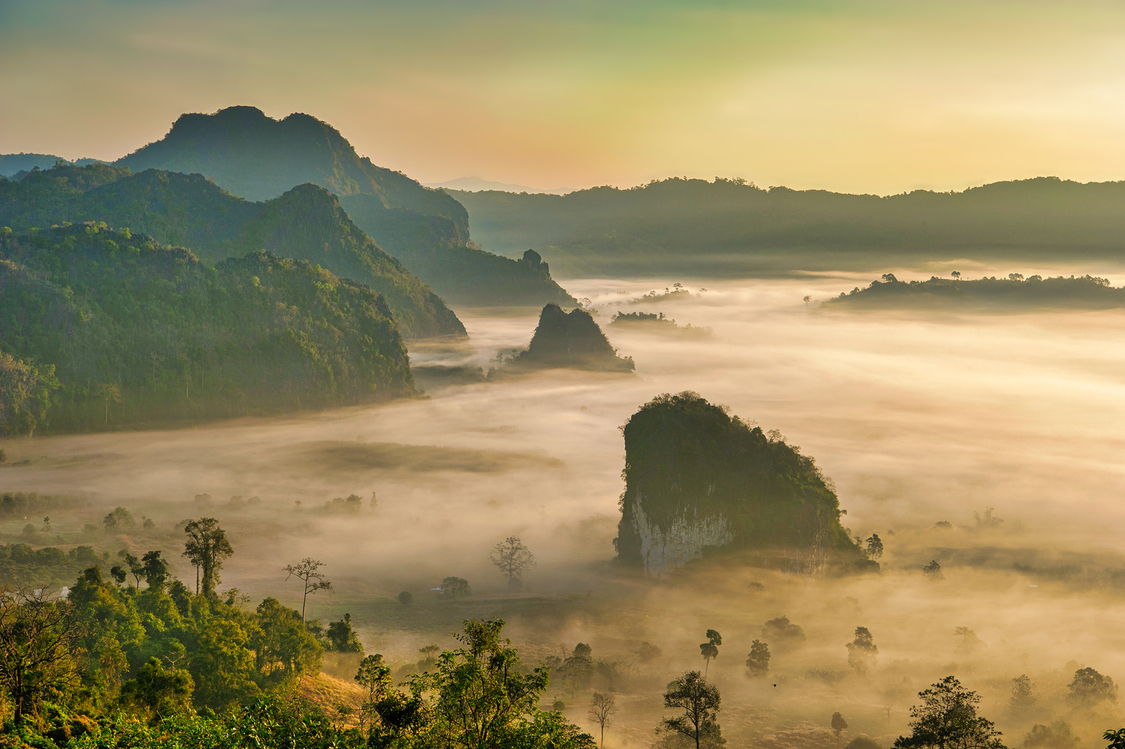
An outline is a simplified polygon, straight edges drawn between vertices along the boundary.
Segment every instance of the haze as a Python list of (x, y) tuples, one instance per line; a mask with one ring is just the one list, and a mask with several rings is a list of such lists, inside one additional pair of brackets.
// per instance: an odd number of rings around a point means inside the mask
[[(673, 280), (563, 280), (567, 289), (591, 299), (614, 346), (637, 361), (636, 377), (550, 372), (522, 379), (435, 390), (430, 400), (164, 432), (49, 437), (9, 444), (9, 460), (32, 462), (5, 470), (6, 489), (88, 495), (92, 522), (119, 504), (168, 526), (199, 513), (192, 497), (208, 492), (237, 552), (224, 569), (223, 586), (299, 605), (298, 589), (285, 581), (281, 567), (308, 555), (326, 561), (338, 593), (310, 598), (310, 618), (352, 613), (368, 650), (405, 662), (434, 635), (403, 616), (392, 597), (404, 588), (422, 596), (448, 574), (467, 578), (485, 598), (504, 592), (504, 579), (487, 560), (493, 544), (516, 534), (538, 555), (539, 566), (525, 576), (532, 607), (494, 597), (484, 613), (505, 616), (526, 659), (565, 654), (579, 641), (592, 644), (597, 656), (632, 661), (639, 641), (652, 641), (666, 653), (658, 668), (636, 664), (621, 697), (623, 712), (610, 746), (649, 747), (667, 674), (698, 667), (697, 642), (705, 628), (717, 627), (727, 639), (710, 675), (724, 694), (723, 731), (731, 745), (831, 745), (827, 716), (842, 709), (854, 730), (889, 744), (904, 728), (916, 692), (951, 670), (985, 697), (983, 708), (1016, 744), (1028, 725), (1005, 714), (1012, 677), (1030, 673), (1042, 698), (1036, 722), (1066, 716), (1087, 742), (1101, 735), (1107, 716), (1067, 714), (1064, 687), (1078, 664), (1125, 677), (1117, 627), (1108, 626), (1123, 610), (1108, 582), (1125, 564), (1121, 543), (1108, 533), (1125, 512), (1114, 500), (1125, 490), (1122, 369), (1125, 314), (1069, 312), (977, 316), (831, 313), (814, 304), (862, 282), (856, 277), (833, 275), (799, 280), (710, 284), (688, 281), (690, 300), (623, 307), (624, 303)], [(882, 534), (887, 548), (883, 575), (852, 578), (790, 577), (762, 568), (700, 567), (665, 584), (644, 586), (610, 571), (624, 459), (620, 425), (655, 394), (691, 389), (799, 445), (834, 481), (855, 535)], [(414, 360), (475, 361), (487, 365), (496, 350), (525, 346), (536, 321), (534, 314), (498, 317), (467, 309), (461, 314), (476, 348), (418, 351)], [(807, 645), (790, 651), (775, 647), (769, 685), (744, 679), (742, 660), (764, 621), (784, 614), (807, 630)], [(606, 325), (616, 308), (663, 311), (683, 324), (712, 327), (711, 338), (672, 337)], [(880, 668), (870, 680), (847, 679), (845, 644), (856, 626), (869, 626), (880, 649)], [(379, 505), (345, 521), (315, 511), (330, 498), (375, 491)], [(227, 495), (261, 496), (260, 510), (235, 510), (225, 504)], [(965, 650), (952, 635), (957, 627), (970, 627), (986, 645)], [(931, 558), (941, 559), (946, 579), (934, 584), (919, 572)], [(978, 529), (973, 517), (991, 508), (1005, 522), (997, 529)], [(584, 707), (568, 715), (582, 724)]]
[(326, 120), (348, 135), (360, 153), (429, 184), (470, 176), (541, 188), (639, 184), (667, 176), (742, 177), (767, 185), (887, 194), (920, 187), (947, 191), (994, 181), (1050, 175), (1084, 181), (1118, 180), (1125, 171), (1119, 138), (1122, 126), (1123, 12), (1120, 4), (1100, 1), (1023, 3), (805, 2), (526, 3), (503, 0), (398, 2), (219, 2), (208, 0), (77, 2), (0, 2), (0, 127), (7, 150), (114, 159), (161, 137), (182, 111), (211, 112), (233, 104), (255, 105), (279, 118), (298, 110)]

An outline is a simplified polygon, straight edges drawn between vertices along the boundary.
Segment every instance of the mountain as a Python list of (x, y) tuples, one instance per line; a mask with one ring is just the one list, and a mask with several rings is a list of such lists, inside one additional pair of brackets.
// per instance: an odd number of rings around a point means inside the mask
[(165, 246), (143, 235), (111, 230), (104, 224), (85, 223), (21, 234), (0, 230), (0, 378), (1, 424), (9, 435), (48, 428), (52, 431), (88, 431), (123, 426), (282, 412), (408, 396), (415, 393), (406, 350), (384, 298), (363, 286), (306, 263), (258, 252), (207, 267), (186, 249)]
[(566, 314), (558, 305), (548, 304), (542, 310), (538, 324), (528, 349), (505, 362), (501, 372), (535, 369), (564, 368), (613, 372), (631, 372), (636, 368), (631, 358), (621, 358), (588, 312), (579, 307)]
[(752, 551), (759, 562), (782, 550), (797, 557), (780, 560), (787, 568), (803, 565), (806, 571), (831, 559), (861, 569), (872, 566), (839, 522), (841, 513), (836, 495), (811, 458), (805, 456), (774, 433), (767, 435), (692, 392), (661, 395), (640, 408), (624, 425), (626, 486), (616, 547), (621, 562), (642, 566), (648, 575), (662, 577), (713, 550)]
[(1048, 178), (996, 183), (953, 193), (919, 191), (886, 197), (759, 187), (745, 182), (717, 179), (713, 182), (674, 178), (631, 189), (601, 187), (559, 195), (459, 191), (451, 193), (468, 208), (475, 238), (502, 252), (515, 252), (531, 246), (550, 253), (553, 269), (569, 273), (645, 275), (679, 274), (720, 276), (759, 272), (850, 268), (881, 269), (896, 262), (909, 263), (951, 259), (994, 260), (1120, 259), (1120, 237), (1125, 233), (1125, 182), (1081, 183)]
[(274, 198), (300, 184), (311, 181), (339, 196), (346, 211), (361, 229), (446, 299), (463, 303), (494, 305), (512, 304), (575, 303), (550, 277), (515, 265), (515, 261), (483, 251), (469, 242), (469, 219), (464, 207), (444, 191), (429, 189), (402, 174), (373, 164), (359, 155), (335, 128), (306, 114), (292, 114), (281, 120), (272, 119), (256, 108), (240, 106), (209, 114), (183, 114), (163, 139), (145, 146), (116, 163), (136, 171), (153, 168), (176, 172), (202, 174), (233, 194), (257, 201)]
[(428, 183), (424, 185), (435, 189), (458, 190), (472, 192), (488, 190), (493, 191), (500, 191), (516, 193), (532, 193), (563, 194), (574, 191), (570, 188), (539, 189), (527, 186), (491, 181), (476, 176), (459, 178), (440, 183)]
[(231, 195), (199, 174), (188, 175), (152, 169), (133, 175), (128, 168), (97, 164), (81, 168), (62, 166), (28, 175), (18, 182), (0, 181), (0, 225), (22, 230), (70, 222), (99, 221), (149, 234), (163, 243), (189, 247), (209, 265), (262, 248), (276, 255), (313, 262), (337, 274), (369, 285), (385, 296), (402, 333), (410, 339), (446, 335), (465, 336), (465, 328), (439, 297), (358, 229), (342, 210), (337, 199), (324, 189), (306, 183), (267, 203), (254, 203)]
[(0, 177), (11, 177), (24, 172), (29, 172), (35, 169), (50, 169), (60, 162), (67, 164), (83, 166), (99, 162), (93, 159), (82, 159), (72, 162), (57, 156), (46, 154), (18, 153), (20, 154), (0, 154)]

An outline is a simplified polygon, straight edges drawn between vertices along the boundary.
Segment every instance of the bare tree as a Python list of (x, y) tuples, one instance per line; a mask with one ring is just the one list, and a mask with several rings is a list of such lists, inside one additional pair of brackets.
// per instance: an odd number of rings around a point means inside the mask
[(489, 559), (508, 577), (508, 587), (514, 589), (520, 587), (523, 571), (535, 566), (535, 560), (534, 556), (518, 537), (513, 536), (496, 545)]
[(71, 603), (43, 590), (0, 590), (0, 684), (10, 697), (16, 724), (21, 724), (27, 715), (34, 715), (43, 699), (54, 693), (77, 688), (79, 679), (72, 656), (76, 625)]
[(593, 696), (593, 701), (588, 713), (590, 718), (600, 726), (601, 736), (600, 746), (604, 746), (604, 736), (605, 728), (612, 724), (614, 715), (618, 712), (614, 695), (611, 693), (604, 694), (595, 692)]
[(297, 565), (288, 565), (284, 569), (288, 574), (286, 580), (296, 577), (304, 582), (301, 617), (304, 622), (307, 596), (320, 590), (332, 590), (331, 583), (324, 579), (323, 574), (319, 572), (319, 567), (326, 566), (322, 561), (306, 558)]

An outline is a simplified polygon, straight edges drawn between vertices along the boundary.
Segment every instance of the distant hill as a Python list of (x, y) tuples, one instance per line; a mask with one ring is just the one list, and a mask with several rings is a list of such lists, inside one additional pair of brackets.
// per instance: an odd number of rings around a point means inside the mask
[(548, 304), (543, 308), (537, 327), (527, 350), (504, 362), (499, 374), (536, 369), (563, 368), (612, 372), (631, 372), (636, 368), (632, 359), (619, 357), (600, 328), (587, 311), (577, 308), (566, 314), (558, 305)]
[(932, 277), (926, 281), (900, 282), (890, 273), (863, 289), (857, 288), (826, 301), (824, 307), (852, 310), (875, 309), (911, 309), (963, 311), (1020, 311), (1071, 309), (1095, 310), (1125, 307), (1125, 288), (1113, 288), (1107, 279), (1095, 277), (1044, 277), (1035, 275), (1025, 278), (1020, 274), (1014, 272), (1005, 278), (988, 277), (977, 280)]
[(878, 567), (867, 560), (840, 522), (839, 501), (813, 460), (787, 444), (777, 433), (768, 434), (728, 414), (727, 409), (710, 403), (694, 392), (658, 396), (633, 415), (624, 426), (626, 484), (616, 546), (621, 562), (642, 566), (648, 575), (662, 577), (711, 551), (754, 551), (759, 561), (779, 552), (789, 555), (782, 561), (790, 571), (809, 572), (830, 561), (861, 569)]
[(631, 189), (601, 187), (559, 195), (523, 195), (501, 192), (451, 192), (468, 210), (476, 239), (504, 253), (535, 247), (549, 254), (555, 272), (641, 275), (660, 274), (723, 275), (831, 268), (880, 269), (893, 262), (916, 262), (934, 259), (1023, 259), (1122, 258), (1125, 232), (1125, 182), (1083, 184), (1051, 178), (996, 183), (955, 193), (920, 191), (886, 197), (758, 187), (748, 183), (718, 179), (714, 182), (674, 178)]
[(92, 431), (123, 426), (230, 417), (372, 401), (412, 395), (415, 391), (405, 347), (384, 299), (368, 288), (305, 263), (258, 252), (224, 261), (210, 270), (188, 250), (160, 245), (151, 238), (126, 231), (111, 231), (103, 224), (74, 225), (22, 234), (0, 233), (0, 433), (17, 434), (36, 431)]
[(48, 169), (54, 167), (59, 162), (81, 166), (97, 163), (95, 159), (79, 159), (75, 163), (54, 155), (44, 154), (20, 153), (18, 154), (0, 154), (0, 177), (10, 177), (23, 172), (29, 172), (34, 169)]
[(312, 181), (339, 196), (346, 211), (360, 228), (444, 298), (462, 303), (496, 305), (513, 304), (574, 303), (573, 299), (546, 274), (532, 272), (509, 259), (487, 253), (470, 244), (468, 216), (463, 206), (444, 191), (428, 189), (401, 173), (374, 165), (369, 159), (359, 156), (345, 138), (328, 124), (302, 113), (275, 120), (253, 107), (238, 106), (210, 114), (183, 114), (163, 139), (144, 147), (116, 162), (136, 172), (152, 168), (188, 174), (199, 172), (233, 194), (255, 201), (271, 199), (300, 184)]
[(334, 196), (322, 188), (306, 183), (267, 203), (253, 203), (226, 192), (202, 176), (150, 170), (134, 175), (127, 168), (97, 164), (81, 168), (64, 166), (31, 174), (18, 182), (0, 181), (0, 225), (22, 230), (67, 222), (104, 221), (112, 226), (150, 234), (162, 243), (190, 247), (203, 261), (212, 264), (262, 248), (276, 255), (312, 262), (340, 275), (369, 285), (385, 296), (404, 336), (418, 338), (445, 335), (465, 336), (464, 326), (436, 294), (380, 248), (349, 219)]
[(570, 188), (539, 189), (523, 185), (512, 184), (486, 180), (479, 177), (473, 176), (459, 178), (440, 183), (428, 183), (424, 185), (435, 189), (458, 190), (472, 192), (487, 190), (521, 193), (565, 194), (574, 190)]

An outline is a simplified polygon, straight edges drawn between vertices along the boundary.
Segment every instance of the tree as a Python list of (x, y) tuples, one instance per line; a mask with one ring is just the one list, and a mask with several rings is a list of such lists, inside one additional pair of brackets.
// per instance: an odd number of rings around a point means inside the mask
[(971, 653), (979, 647), (985, 644), (976, 635), (974, 630), (966, 627), (957, 627), (953, 635), (961, 640), (958, 644), (958, 650), (968, 653)]
[(606, 727), (612, 724), (614, 715), (618, 712), (614, 695), (611, 693), (604, 694), (595, 692), (593, 696), (592, 704), (588, 712), (590, 719), (596, 723), (600, 728), (601, 737), (599, 745), (604, 747), (604, 735)]
[(133, 554), (127, 552), (123, 555), (123, 559), (129, 572), (134, 576), (135, 582), (134, 587), (139, 588), (139, 582), (141, 577), (144, 572), (144, 568), (140, 560)]
[(935, 560), (931, 560), (931, 562), (923, 568), (923, 574), (933, 580), (940, 580), (945, 579), (941, 569), (941, 565)]
[(306, 558), (297, 565), (289, 565), (282, 569), (288, 573), (286, 580), (295, 576), (303, 582), (303, 593), (301, 615), (301, 620), (305, 621), (305, 615), (307, 596), (320, 590), (332, 590), (331, 583), (324, 579), (324, 575), (317, 570), (321, 567), (326, 565), (322, 561)]
[(1103, 739), (1109, 742), (1107, 749), (1125, 749), (1125, 728), (1114, 730), (1108, 730), (1104, 732)]
[(636, 653), (639, 659), (643, 662), (648, 662), (656, 659), (662, 657), (662, 650), (657, 646), (646, 641), (641, 643)]
[(1072, 726), (1063, 719), (1054, 720), (1050, 725), (1034, 724), (1021, 745), (1021, 749), (1077, 749), (1080, 743), (1080, 739), (1073, 731)]
[(135, 521), (132, 515), (126, 508), (118, 506), (114, 510), (107, 514), (103, 520), (107, 532), (128, 530), (135, 526)]
[(345, 613), (342, 620), (329, 623), (326, 635), (331, 645), (330, 649), (337, 652), (351, 652), (363, 654), (363, 646), (359, 641), (353, 628), (350, 613)]
[(866, 540), (868, 556), (872, 559), (877, 559), (882, 556), (884, 549), (883, 544), (877, 533), (874, 533)]
[(1022, 714), (1029, 712), (1036, 705), (1036, 698), (1033, 689), (1033, 685), (1028, 675), (1024, 674), (1012, 679), (1013, 684), (1010, 698), (1009, 705), (1013, 713)]
[(848, 728), (848, 724), (840, 712), (835, 712), (831, 718), (831, 727), (835, 734), (837, 745), (839, 743), (842, 732)]
[(1074, 705), (1085, 707), (1092, 707), (1104, 702), (1117, 702), (1117, 687), (1111, 678), (1103, 675), (1092, 668), (1086, 667), (1076, 671), (1073, 680), (1068, 686), (1069, 693), (1067, 699)]
[(110, 403), (122, 404), (122, 398), (120, 388), (115, 383), (100, 383), (97, 387), (98, 396), (104, 401), (105, 413), (105, 423), (108, 424), (108, 414)]
[(408, 606), (412, 604), (413, 600), (413, 595), (408, 591), (403, 591), (398, 594), (397, 598), (402, 605)]
[(450, 599), (472, 595), (471, 587), (466, 579), (451, 576), (443, 579), (441, 584), (443, 597)]
[(895, 749), (1004, 749), (1000, 732), (996, 731), (993, 722), (977, 715), (977, 707), (981, 698), (975, 692), (965, 689), (954, 676), (948, 676), (918, 694), (923, 704), (911, 707), (910, 736), (900, 736), (894, 743)]
[(879, 648), (874, 644), (872, 633), (865, 627), (856, 627), (854, 641), (846, 644), (848, 651), (848, 663), (859, 675), (866, 675), (875, 664)]
[(518, 537), (512, 536), (497, 544), (490, 555), (490, 559), (508, 579), (508, 588), (518, 590), (522, 585), (522, 573), (536, 565), (534, 556)]
[(769, 663), (771, 655), (767, 644), (756, 639), (753, 640), (751, 650), (747, 657), (746, 664), (748, 675), (753, 678), (763, 677), (768, 674), (769, 668)]
[(143, 709), (149, 715), (151, 723), (158, 723), (161, 719), (178, 714), (190, 714), (192, 707), (191, 699), (195, 684), (187, 670), (166, 667), (155, 658), (150, 658), (148, 662), (139, 669), (135, 678), (122, 684), (121, 699), (122, 703)]
[(161, 551), (157, 550), (147, 552), (142, 558), (143, 566), (143, 574), (150, 589), (154, 589), (163, 590), (169, 571), (167, 561), (162, 558)]
[[(189, 522), (185, 527), (185, 533), (188, 537), (183, 554), (197, 569), (197, 596), (201, 590), (205, 596), (212, 599), (215, 595), (215, 588), (220, 581), (219, 572), (225, 559), (233, 554), (233, 549), (215, 518), (203, 518)], [(202, 581), (200, 581), (200, 571), (202, 571)]]
[(705, 676), (709, 669), (709, 664), (710, 660), (717, 657), (718, 653), (718, 647), (722, 642), (722, 636), (715, 630), (709, 628), (706, 632), (707, 642), (700, 645), (701, 654), (705, 661)]
[(960, 280), (961, 274), (960, 272), (955, 270), (951, 272), (951, 276), (952, 276), (954, 280)]
[(27, 715), (35, 715), (42, 700), (57, 694), (61, 695), (79, 685), (79, 674), (72, 658), (77, 632), (77, 619), (73, 614), (74, 602), (59, 599), (45, 590), (0, 590), (0, 686), (6, 692), (13, 710), (15, 723), (20, 726)]
[(721, 699), (717, 688), (707, 683), (703, 676), (697, 671), (689, 671), (677, 679), (669, 683), (664, 696), (664, 707), (684, 710), (684, 715), (662, 720), (658, 731), (678, 733), (695, 742), (696, 749), (700, 749), (704, 738), (711, 738), (713, 742), (722, 743), (720, 729), (716, 721), (717, 713), (721, 706)]

